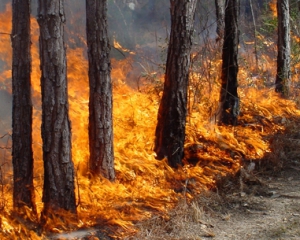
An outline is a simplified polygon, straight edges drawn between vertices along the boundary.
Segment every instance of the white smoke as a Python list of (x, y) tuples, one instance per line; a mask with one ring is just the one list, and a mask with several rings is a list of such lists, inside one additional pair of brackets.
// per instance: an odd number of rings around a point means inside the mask
[(129, 8), (134, 11), (135, 9), (135, 4), (132, 2), (131, 1), (128, 5)]

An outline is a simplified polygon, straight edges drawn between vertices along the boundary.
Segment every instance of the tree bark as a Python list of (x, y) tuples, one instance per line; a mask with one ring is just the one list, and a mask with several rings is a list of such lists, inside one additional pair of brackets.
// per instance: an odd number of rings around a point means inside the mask
[(224, 17), (224, 9), (225, 5), (224, 4), (224, 0), (215, 0), (216, 14), (217, 27), (216, 30), (217, 36), (216, 41), (219, 42), (217, 41), (223, 40), (224, 36), (224, 30), (225, 26)]
[(220, 121), (225, 124), (231, 124), (236, 125), (238, 116), (240, 111), (239, 108), (239, 99), (237, 91), (238, 81), (237, 82), (238, 67), (238, 63), (237, 58), (238, 54), (239, 34), (238, 26), (239, 8), (239, 0), (226, 0), (225, 6), (225, 26), (224, 41), (222, 55), (222, 74), (221, 78), (222, 82), (221, 87), (220, 102), (221, 104)]
[(184, 153), (185, 130), (187, 109), (187, 91), (189, 75), (190, 57), (190, 53), (192, 45), (192, 40), (195, 11), (197, 0), (186, 0), (184, 1), (170, 0), (171, 6), (171, 31), (169, 43), (166, 67), (164, 89), (162, 99), (159, 108), (157, 120), (158, 119), (155, 136), (156, 136), (154, 150), (157, 155), (157, 159), (162, 159), (167, 156), (170, 167), (176, 167), (182, 164), (182, 160)]
[(277, 66), (277, 70), (275, 91), (281, 93), (283, 97), (288, 97), (290, 93), (290, 56), (291, 52), (290, 45), (290, 32), (289, 9), (289, 0), (278, 0), (277, 3), (278, 27), (278, 40), (277, 47), (278, 45)]
[(112, 86), (111, 79), (110, 46), (107, 31), (107, 0), (86, 0), (86, 12), (87, 20), (86, 24), (89, 67), (89, 85), (90, 89), (89, 102), (89, 147), (90, 153), (89, 166), (91, 174), (101, 175), (111, 180), (115, 179), (114, 162), (113, 137), (112, 104)]
[(13, 203), (15, 208), (21, 208), (22, 206), (26, 206), (36, 211), (34, 198), (33, 177), (33, 162), (32, 139), (32, 112), (31, 89), (31, 55), (30, 51), (31, 47), (30, 36), (30, 0), (12, 0), (12, 13), (13, 21), (12, 36), (11, 34), (13, 52), (12, 67), (12, 93), (13, 99), (12, 122), (12, 138), (13, 142), (12, 147), (13, 177), (14, 182), (13, 197)]
[(63, 209), (75, 213), (76, 211), (76, 206), (74, 188), (74, 168), (71, 155), (71, 129), (69, 117), (69, 108), (67, 90), (66, 59), (66, 52), (64, 42), (64, 25), (65, 21), (64, 8), (64, 0), (39, 0), (38, 15), (38, 21), (40, 28), (40, 47), (41, 69), (42, 74), (41, 78), (42, 98), (42, 129), (43, 149), (44, 171), (44, 181), (43, 196), (44, 208), (43, 215), (47, 217), (50, 214), (59, 214), (58, 209)]

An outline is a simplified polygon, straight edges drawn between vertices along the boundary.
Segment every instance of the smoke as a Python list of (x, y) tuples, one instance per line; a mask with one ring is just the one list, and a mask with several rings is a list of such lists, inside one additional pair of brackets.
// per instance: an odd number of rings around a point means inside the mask
[(4, 90), (0, 90), (0, 130), (0, 136), (4, 135), (6, 132), (5, 133), (3, 129), (10, 129), (11, 123), (11, 107), (12, 101), (11, 96), (8, 92)]
[[(0, 170), (5, 168), (3, 161), (9, 157), (11, 152), (7, 151), (11, 146), (11, 115), (12, 111), (11, 108), (12, 104), (11, 91), (11, 62), (7, 62), (11, 59), (11, 50), (9, 26), (7, 27), (4, 26), (5, 22), (7, 22), (7, 19), (1, 19), (0, 32), (0, 46), (2, 50), (0, 57), (0, 165)], [(10, 14), (9, 13), (6, 8), (6, 2), (0, 1), (0, 12), (4, 14), (2, 14), (3, 18), (8, 18)]]
[(11, 141), (11, 113), (12, 99), (10, 94), (5, 90), (0, 90), (0, 171), (0, 181), (4, 181), (4, 176), (1, 175), (5, 172), (9, 172), (10, 164), (6, 164), (8, 163), (8, 159), (10, 159), (11, 153), (10, 155)]
[[(170, 31), (170, 13), (169, 15), (170, 4), (169, 0), (110, 0), (108, 3), (108, 29), (111, 45), (111, 57), (117, 60), (131, 59), (131, 71), (129, 71), (126, 82), (132, 87), (136, 87), (141, 76), (151, 72), (159, 72), (163, 74), (166, 58), (168, 38)], [(69, 49), (82, 48), (86, 49), (85, 10), (85, 1), (81, 0), (65, 0), (66, 25), (65, 29), (66, 43)], [(199, 4), (196, 17), (196, 22), (195, 41), (200, 42), (204, 34), (214, 36), (213, 24), (214, 14), (214, 4), (208, 0), (204, 0)], [(1, 111), (0, 112), (1, 124), (0, 129), (11, 129), (11, 97), (8, 91), (1, 87), (0, 96), (1, 101), (0, 104)], [(3, 72), (11, 70), (10, 63), (0, 62), (0, 74), (3, 75)], [(32, 0), (31, 7), (33, 16), (37, 16), (37, 0)], [(8, 0), (0, 0), (0, 12), (5, 11), (6, 5), (12, 2)], [(117, 41), (127, 52), (113, 47), (113, 41)], [(1, 36), (1, 41), (10, 41), (9, 37), (5, 37)], [(5, 82), (11, 82), (11, 79), (6, 79)], [(135, 52), (131, 55), (129, 52)]]

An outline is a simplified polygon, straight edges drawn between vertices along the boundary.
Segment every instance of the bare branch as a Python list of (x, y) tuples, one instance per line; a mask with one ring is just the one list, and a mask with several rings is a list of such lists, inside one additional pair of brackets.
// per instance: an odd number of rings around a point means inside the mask
[(7, 136), (11, 137), (11, 134), (7, 133), (2, 136), (0, 136), (0, 140), (1, 139)]

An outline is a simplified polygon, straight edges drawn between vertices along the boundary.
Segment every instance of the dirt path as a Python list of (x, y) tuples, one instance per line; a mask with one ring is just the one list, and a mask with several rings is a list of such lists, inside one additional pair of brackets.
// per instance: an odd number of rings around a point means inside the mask
[[(216, 214), (213, 218), (211, 228), (206, 229), (214, 235), (213, 239), (248, 240), (253, 239), (300, 239), (300, 167), (291, 167), (274, 176), (261, 176), (258, 178), (262, 184), (247, 185), (245, 191), (237, 191), (229, 194), (224, 201), (224, 205), (219, 214), (218, 211), (211, 211)], [(212, 237), (204, 236), (201, 239), (212, 239)]]
[(171, 211), (167, 218), (155, 217), (146, 221), (136, 224), (139, 229), (137, 235), (124, 239), (135, 240), (140, 239), (163, 240), (185, 240), (189, 239), (196, 240), (210, 239), (219, 240), (263, 240), (300, 239), (300, 164), (287, 168), (276, 174), (272, 173), (264, 173), (264, 175), (259, 175), (247, 172), (231, 179), (223, 179), (217, 192), (209, 192), (196, 197), (192, 203), (180, 203), (175, 209)]

